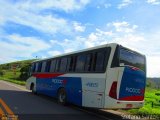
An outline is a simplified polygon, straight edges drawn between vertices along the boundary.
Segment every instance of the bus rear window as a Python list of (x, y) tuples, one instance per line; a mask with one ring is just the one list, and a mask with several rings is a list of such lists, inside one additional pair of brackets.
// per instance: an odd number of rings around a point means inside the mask
[(144, 71), (145, 71), (145, 57), (139, 54), (129, 50), (122, 48), (120, 49), (119, 58), (120, 62), (120, 66), (126, 65), (136, 67)]

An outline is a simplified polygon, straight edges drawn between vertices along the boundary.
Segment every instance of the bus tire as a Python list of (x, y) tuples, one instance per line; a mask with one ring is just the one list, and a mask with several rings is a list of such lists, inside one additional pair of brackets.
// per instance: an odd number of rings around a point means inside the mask
[(37, 94), (36, 90), (34, 89), (36, 89), (34, 83), (32, 83), (30, 89), (33, 94)]
[(58, 103), (63, 104), (61, 105), (66, 105), (67, 100), (67, 96), (66, 92), (64, 88), (62, 88), (58, 90)]

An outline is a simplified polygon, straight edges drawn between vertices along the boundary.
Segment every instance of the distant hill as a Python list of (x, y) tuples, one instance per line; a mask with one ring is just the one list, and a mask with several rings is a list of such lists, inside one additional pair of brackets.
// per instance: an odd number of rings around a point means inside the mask
[(149, 87), (156, 88), (156, 89), (160, 89), (160, 78), (147, 78), (147, 85), (149, 85)]
[(12, 67), (20, 68), (26, 65), (30, 64), (37, 59), (30, 59), (32, 60), (28, 60), (18, 61), (13, 62), (2, 64), (0, 64), (0, 69), (6, 70), (11, 69), (12, 69)]

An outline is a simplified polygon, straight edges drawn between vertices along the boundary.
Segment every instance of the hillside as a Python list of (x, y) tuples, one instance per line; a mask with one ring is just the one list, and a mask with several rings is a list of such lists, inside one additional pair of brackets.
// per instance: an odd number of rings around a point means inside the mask
[(27, 60), (12, 62), (10, 63), (0, 64), (0, 79), (4, 79), (13, 80), (25, 81), (27, 78), (27, 74), (29, 73), (27, 73), (30, 66), (32, 62), (36, 60), (37, 59), (30, 59), (32, 60)]
[(147, 78), (147, 86), (152, 88), (159, 89), (160, 89), (160, 78)]
[(32, 59), (30, 60), (16, 61), (14, 62), (2, 64), (0, 64), (0, 69), (7, 70), (8, 70), (15, 66), (18, 68), (20, 68), (26, 65), (30, 64), (37, 59)]

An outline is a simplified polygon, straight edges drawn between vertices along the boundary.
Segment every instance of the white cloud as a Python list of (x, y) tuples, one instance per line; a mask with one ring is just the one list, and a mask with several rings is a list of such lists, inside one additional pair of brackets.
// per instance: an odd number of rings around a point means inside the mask
[(0, 25), (3, 25), (5, 21), (3, 16), (0, 16)]
[(107, 8), (111, 7), (111, 4), (109, 3), (107, 3), (103, 5), (105, 6), (103, 7)]
[(19, 35), (15, 34), (13, 35), (5, 35), (0, 37), (1, 40), (0, 41), (1, 45), (0, 43), (0, 51), (2, 51), (4, 52), (1, 52), (1, 56), (0, 63), (2, 63), (12, 61), (17, 59), (17, 57), (28, 58), (33, 58), (33, 54), (37, 52), (49, 49), (51, 46), (42, 40), (34, 37), (23, 37)]
[(75, 40), (64, 39), (63, 41), (53, 40), (50, 41), (54, 47), (54, 45), (57, 46), (58, 45), (62, 47), (63, 48), (63, 52), (66, 53), (71, 52), (77, 50), (79, 50), (85, 48), (84, 44), (83, 43), (86, 39), (82, 37), (78, 36), (73, 39)]
[(147, 0), (147, 3), (154, 5), (159, 5), (160, 4), (160, 0)]
[(53, 56), (60, 55), (62, 52), (56, 50), (54, 51), (50, 51), (47, 53), (51, 56)]
[(41, 11), (45, 9), (60, 10), (67, 12), (71, 12), (76, 10), (80, 10), (84, 8), (86, 5), (90, 3), (90, 0), (77, 0), (79, 1), (75, 0), (44, 0), (34, 1), (31, 0), (24, 2), (25, 1), (17, 3), (17, 5), (18, 7), (26, 10), (30, 10), (34, 12)]
[(77, 22), (73, 22), (73, 24), (75, 31), (80, 32), (84, 32), (85, 30), (85, 26), (83, 26), (79, 23)]
[(131, 25), (125, 21), (121, 21), (123, 22), (115, 22), (109, 23), (108, 22), (107, 27), (111, 28), (115, 28), (113, 29), (117, 32), (130, 33), (134, 32), (135, 30), (135, 28), (136, 30), (138, 26), (136, 25)]
[(121, 22), (116, 22), (108, 23), (106, 27), (108, 29), (106, 30), (102, 30), (97, 28), (95, 32), (90, 33), (89, 35), (85, 37), (79, 36), (75, 38), (72, 40), (64, 39), (62, 43), (62, 41), (60, 42), (57, 40), (53, 40), (51, 41), (54, 45), (57, 44), (63, 47), (64, 51), (64, 52), (69, 51), (79, 50), (80, 49), (87, 48), (91, 47), (108, 43), (114, 42), (121, 43), (125, 45), (128, 45), (129, 43), (128, 41), (130, 41), (130, 48), (131, 47), (135, 49), (136, 48), (138, 49), (139, 48), (134, 46), (137, 46), (137, 43), (141, 41), (141, 42), (145, 40), (144, 39), (143, 36), (139, 35), (140, 34), (135, 34), (135, 32), (138, 27), (139, 26), (134, 25), (130, 25), (130, 24), (124, 21)]
[(132, 4), (133, 0), (122, 0), (122, 3), (119, 4), (117, 8), (120, 9), (121, 9), (131, 4)]
[[(86, 29), (84, 27), (79, 23), (76, 24), (76, 28), (72, 21), (71, 22), (68, 20), (54, 15), (54, 12), (46, 14), (42, 14), (41, 11), (44, 12), (45, 10), (58, 9), (71, 11), (75, 10), (79, 10), (89, 3), (89, 0), (81, 0), (78, 2), (75, 0), (49, 0), (41, 1), (43, 0), (36, 2), (38, 1), (31, 1), (29, 0), (24, 2), (24, 1), (13, 3), (12, 3), (5, 1), (0, 1), (0, 4), (4, 7), (0, 7), (0, 15), (1, 13), (0, 21), (0, 25), (3, 25), (7, 23), (7, 22), (11, 22), (19, 24), (30, 27), (38, 31), (43, 32), (49, 34), (61, 33), (62, 34), (70, 34), (74, 32), (75, 32), (75, 27), (77, 32), (80, 32)], [(73, 4), (68, 4), (71, 3)], [(66, 3), (67, 1), (67, 5)]]
[(97, 8), (99, 9), (102, 8), (106, 8), (106, 9), (112, 6), (110, 3), (105, 3), (101, 2), (103, 3), (99, 2), (101, 3), (97, 4)]

